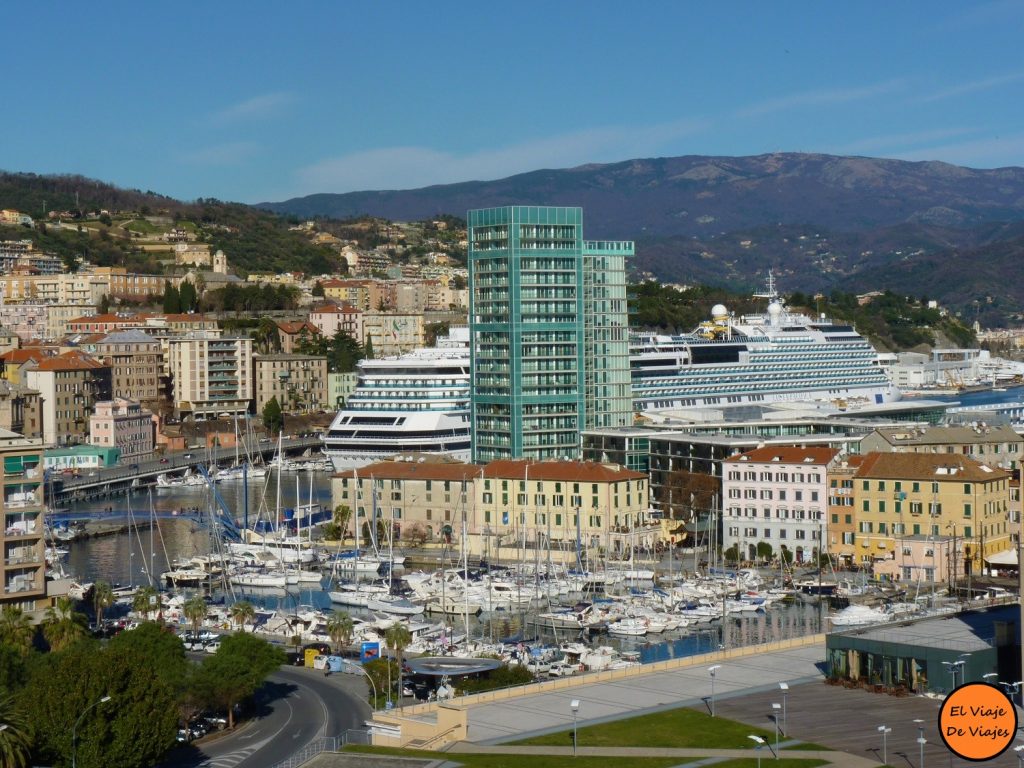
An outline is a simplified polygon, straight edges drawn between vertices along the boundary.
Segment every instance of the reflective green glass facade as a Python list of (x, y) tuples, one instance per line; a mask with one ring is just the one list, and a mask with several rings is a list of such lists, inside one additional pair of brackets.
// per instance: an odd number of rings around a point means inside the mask
[(512, 206), (468, 212), (472, 378), (473, 460), (483, 462), (504, 458), (548, 459), (580, 456), (580, 432), (586, 426), (622, 426), (631, 423), (631, 411), (624, 259), (633, 253), (632, 242), (585, 242), (582, 237), (582, 212), (581, 208)]

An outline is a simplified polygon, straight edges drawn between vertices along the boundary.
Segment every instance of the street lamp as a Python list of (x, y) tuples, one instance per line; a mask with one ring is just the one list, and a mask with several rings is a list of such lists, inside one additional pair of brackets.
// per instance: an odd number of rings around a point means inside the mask
[[(761, 764), (760, 750), (765, 743), (763, 738), (755, 735), (748, 735), (748, 738), (755, 742), (755, 749), (757, 760), (757, 768), (760, 768)], [(1021, 768), (1024, 768), (1024, 763), (1022, 763)]]
[(788, 683), (784, 682), (780, 682), (779, 687), (782, 692), (783, 699), (782, 706), (783, 734), (785, 735), (788, 731), (787, 706), (787, 696), (789, 688)]
[(778, 759), (779, 739), (779, 713), (781, 710), (781, 704), (777, 703), (772, 703), (773, 712), (770, 716), (774, 723), (775, 731), (775, 741), (776, 759)]
[[(953, 679), (953, 689), (957, 689), (957, 671), (960, 670), (962, 671), (966, 662), (962, 657), (960, 660), (949, 662), (944, 661), (940, 662), (949, 669)], [(961, 684), (963, 684), (963, 675), (961, 678)]]
[(926, 743), (926, 740), (923, 735), (924, 725), (924, 721), (921, 719), (914, 719), (913, 723), (916, 723), (919, 731), (917, 742), (919, 746), (919, 764), (918, 768), (924, 768), (924, 747)]
[(573, 757), (575, 758), (577, 754), (577, 716), (580, 705), (580, 702), (577, 698), (570, 701), (570, 706), (573, 716)]
[(893, 730), (885, 725), (881, 725), (877, 727), (878, 732), (882, 734), (882, 740), (883, 754), (882, 765), (887, 764), (887, 734)]
[(708, 670), (711, 682), (711, 716), (715, 718), (715, 681), (716, 673), (721, 667), (721, 665), (712, 665)]
[(73, 727), (72, 734), (72, 768), (76, 768), (77, 742), (77, 728), (81, 723), (86, 714), (92, 709), (99, 705), (110, 701), (112, 697), (107, 695), (90, 705), (81, 713)]
[(361, 673), (368, 681), (373, 692), (373, 704), (371, 707), (371, 711), (376, 711), (377, 693), (375, 683), (373, 679), (362, 665), (351, 662), (346, 662), (347, 665), (346, 669), (354, 669)]

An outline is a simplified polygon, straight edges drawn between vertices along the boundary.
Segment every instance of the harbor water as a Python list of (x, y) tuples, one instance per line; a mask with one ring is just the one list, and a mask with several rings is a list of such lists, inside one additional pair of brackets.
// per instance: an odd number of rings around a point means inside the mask
[[(124, 586), (159, 583), (159, 576), (176, 560), (209, 553), (214, 548), (213, 528), (208, 521), (213, 498), (205, 487), (184, 487), (159, 491), (155, 489), (75, 505), (73, 513), (129, 521), (128, 531), (70, 542), (64, 566), (69, 575), (82, 581), (104, 580)], [(789, 604), (775, 604), (765, 612), (731, 615), (725, 620), (669, 634), (640, 637), (579, 636), (566, 630), (556, 631), (537, 622), (531, 612), (499, 612), (468, 617), (450, 616), (446, 618), (453, 634), (463, 634), (468, 627), (471, 637), (493, 641), (509, 638), (539, 637), (546, 641), (584, 641), (639, 653), (641, 661), (648, 662), (702, 653), (725, 647), (763, 643), (817, 633), (822, 625), (822, 606), (796, 601)], [(326, 573), (320, 588), (235, 588), (229, 593), (222, 588), (214, 589), (213, 599), (245, 599), (262, 608), (291, 614), (304, 605), (330, 612), (330, 573)], [(312, 501), (330, 507), (330, 477), (323, 473), (283, 473), (280, 493), (282, 510)], [(248, 484), (249, 522), (276, 519), (278, 506), (276, 473), (266, 480)], [(218, 493), (240, 523), (244, 517), (245, 493), (241, 482), (218, 483)], [(440, 622), (442, 617), (427, 615), (425, 621)], [(360, 610), (347, 609), (357, 618)]]

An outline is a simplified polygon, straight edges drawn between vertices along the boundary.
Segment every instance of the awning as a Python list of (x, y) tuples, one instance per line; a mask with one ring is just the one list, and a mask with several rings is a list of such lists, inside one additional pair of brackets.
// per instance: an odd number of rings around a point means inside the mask
[(986, 562), (992, 565), (1018, 565), (1018, 553), (1016, 549), (1009, 549), (994, 554), (984, 558)]

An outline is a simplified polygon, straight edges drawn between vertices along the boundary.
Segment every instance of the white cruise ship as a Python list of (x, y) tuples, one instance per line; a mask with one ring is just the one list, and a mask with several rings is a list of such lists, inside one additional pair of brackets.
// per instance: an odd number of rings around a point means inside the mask
[(828, 401), (852, 407), (897, 401), (902, 396), (876, 362), (877, 352), (853, 327), (789, 312), (775, 291), (773, 278), (769, 273), (767, 293), (756, 294), (769, 300), (766, 313), (735, 317), (721, 304), (712, 308), (712, 319), (703, 323), (690, 334), (668, 336), (643, 334), (631, 338), (631, 369), (634, 410), (638, 412), (700, 408), (716, 408), (787, 401), (801, 402)]
[(420, 349), (397, 357), (360, 361), (357, 386), (324, 435), (325, 450), (337, 471), (361, 467), (406, 452), (441, 453), (461, 461), (470, 460), (470, 366), (468, 328), (453, 328), (449, 337), (439, 340), (437, 347)]

